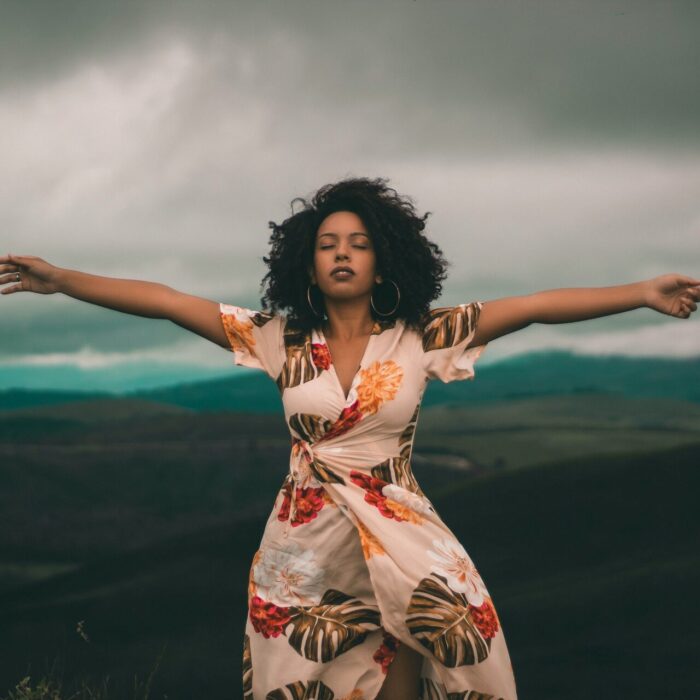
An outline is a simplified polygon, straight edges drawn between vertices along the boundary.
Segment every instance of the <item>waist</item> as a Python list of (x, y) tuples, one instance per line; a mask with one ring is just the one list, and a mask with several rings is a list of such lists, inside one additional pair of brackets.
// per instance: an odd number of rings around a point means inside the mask
[(287, 479), (291, 479), (299, 489), (310, 486), (316, 487), (326, 484), (336, 484), (343, 485), (351, 482), (353, 472), (357, 472), (409, 490), (415, 493), (422, 493), (413, 474), (409, 458), (397, 450), (387, 454), (378, 450), (375, 444), (371, 446), (355, 445), (327, 445), (322, 442), (313, 444), (297, 438), (293, 438), (290, 460), (290, 467)]

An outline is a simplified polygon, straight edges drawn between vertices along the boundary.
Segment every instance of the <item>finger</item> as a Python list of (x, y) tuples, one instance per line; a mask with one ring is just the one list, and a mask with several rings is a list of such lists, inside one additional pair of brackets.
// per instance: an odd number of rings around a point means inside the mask
[(12, 282), (18, 283), (17, 276), (17, 272), (12, 272), (14, 273), (8, 274), (0, 275), (0, 284), (6, 284)]
[(29, 266), (29, 260), (28, 256), (20, 255), (8, 254), (6, 257), (8, 262), (22, 268)]
[(9, 294), (16, 292), (19, 292), (24, 291), (22, 287), (21, 283), (8, 287), (3, 288), (5, 289), (0, 290), (0, 294), (4, 295)]

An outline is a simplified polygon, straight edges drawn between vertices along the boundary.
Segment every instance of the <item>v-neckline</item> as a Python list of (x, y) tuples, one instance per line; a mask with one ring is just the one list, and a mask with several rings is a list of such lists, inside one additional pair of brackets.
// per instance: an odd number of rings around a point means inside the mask
[(318, 326), (318, 333), (319, 339), (327, 349), (330, 360), (330, 370), (335, 378), (335, 382), (340, 394), (343, 398), (345, 406), (349, 402), (349, 398), (355, 388), (360, 372), (364, 367), (365, 361), (367, 357), (374, 338), (377, 334), (374, 326), (365, 347), (357, 370), (354, 375), (347, 395), (344, 394), (344, 390), (341, 383), (335, 368), (335, 364), (328, 344), (325, 335), (321, 326)]

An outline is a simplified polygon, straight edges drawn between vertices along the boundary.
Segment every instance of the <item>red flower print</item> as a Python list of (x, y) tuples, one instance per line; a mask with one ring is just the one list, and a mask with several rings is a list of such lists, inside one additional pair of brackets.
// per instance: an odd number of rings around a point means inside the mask
[(350, 477), (353, 482), (365, 490), (365, 501), (376, 507), (384, 517), (400, 521), (405, 520), (388, 507), (386, 503), (387, 499), (382, 492), (383, 487), (388, 485), (388, 482), (359, 471), (355, 470), (350, 472)]
[(383, 674), (387, 673), (390, 665), (395, 657), (397, 650), (401, 643), (399, 640), (389, 633), (385, 632), (383, 635), (383, 640), (381, 645), (373, 656), (373, 660), (381, 665)]
[(344, 408), (340, 415), (321, 439), (326, 440), (337, 436), (346, 432), (359, 422), (363, 416), (359, 409), (359, 403), (356, 399), (351, 405)]
[(251, 599), (249, 615), (252, 624), (256, 632), (262, 633), (265, 638), (277, 637), (282, 633), (284, 628), (290, 619), (289, 608), (277, 606), (271, 602), (266, 601), (256, 595)]
[(279, 521), (285, 521), (289, 519), (291, 499), (291, 486), (290, 482), (285, 482), (282, 488), (283, 494), (283, 501), (280, 507), (277, 517)]
[(313, 363), (317, 368), (327, 370), (332, 365), (330, 352), (326, 344), (312, 343), (312, 347), (311, 351)]
[(308, 488), (298, 488), (296, 492), (296, 512), (291, 524), (294, 527), (310, 521), (317, 517), (318, 512), (325, 506), (325, 500), (323, 496), (325, 490), (321, 487), (316, 488), (310, 487)]
[(485, 599), (481, 606), (477, 607), (469, 604), (469, 610), (473, 621), (475, 625), (484, 638), (491, 638), (495, 636), (499, 628), (497, 615), (490, 599)]
[[(309, 487), (307, 488), (296, 488), (295, 508), (295, 514), (291, 522), (291, 526), (295, 527), (313, 520), (326, 503), (326, 499), (324, 498), (325, 490), (321, 487)], [(288, 520), (290, 516), (291, 496), (291, 485), (288, 481), (283, 488), (283, 501), (280, 507), (277, 517), (279, 521), (284, 521)]]

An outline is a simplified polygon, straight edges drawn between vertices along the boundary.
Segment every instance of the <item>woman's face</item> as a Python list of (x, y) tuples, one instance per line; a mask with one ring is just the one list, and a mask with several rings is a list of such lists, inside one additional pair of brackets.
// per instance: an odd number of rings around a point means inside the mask
[[(339, 211), (331, 214), (324, 219), (317, 230), (314, 253), (314, 269), (311, 275), (312, 282), (318, 285), (323, 294), (332, 299), (348, 299), (371, 295), (374, 285), (381, 282), (381, 277), (375, 273), (376, 258), (372, 240), (360, 217), (349, 211)], [(351, 275), (332, 274), (337, 267), (346, 267), (353, 271)]]

